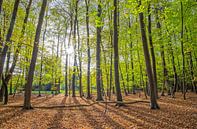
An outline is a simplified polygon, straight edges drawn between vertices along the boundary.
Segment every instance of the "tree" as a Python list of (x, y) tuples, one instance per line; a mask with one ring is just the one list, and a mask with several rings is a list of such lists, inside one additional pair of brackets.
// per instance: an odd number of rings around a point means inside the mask
[[(95, 100), (100, 101), (102, 101), (103, 100), (101, 90), (101, 75), (100, 60), (101, 44), (101, 26), (100, 24), (101, 24), (101, 23), (96, 26), (97, 34), (97, 38), (96, 53), (96, 78), (97, 94), (97, 99)], [(101, 0), (98, 0), (98, 11), (97, 13), (98, 21), (101, 22), (101, 15), (102, 11), (101, 4)]]
[[(12, 15), (9, 28), (7, 33), (5, 46), (4, 46), (0, 56), (0, 79), (2, 78), (3, 70), (6, 57), (6, 55), (10, 45), (12, 44), (11, 41), (11, 37), (13, 32), (16, 19), (17, 15), (18, 8), (20, 0), (15, 0), (14, 7), (12, 14)], [(1, 87), (0, 94), (1, 92), (0, 97), (0, 101), (4, 100), (2, 99), (5, 91), (5, 87), (3, 87), (5, 86)]]
[[(146, 69), (148, 77), (150, 90), (150, 99), (151, 109), (159, 109), (159, 107), (157, 103), (155, 91), (154, 81), (153, 76), (151, 63), (150, 56), (148, 48), (148, 46), (146, 34), (144, 19), (143, 12), (140, 12), (139, 14), (139, 18), (141, 33), (142, 42), (143, 46), (144, 56), (146, 64)], [(139, 6), (141, 6), (141, 0), (139, 0)]]
[(38, 22), (36, 30), (36, 34), (35, 36), (33, 49), (31, 61), (30, 66), (28, 73), (27, 82), (25, 88), (24, 104), (23, 108), (26, 109), (32, 109), (31, 102), (31, 96), (32, 86), (34, 74), (36, 62), (37, 58), (38, 48), (40, 36), (42, 26), (45, 13), (45, 11), (47, 4), (47, 0), (43, 0), (41, 10), (39, 16)]
[(120, 86), (119, 75), (119, 60), (118, 45), (118, 35), (117, 20), (117, 0), (114, 0), (114, 8), (115, 6), (114, 13), (114, 22), (113, 20), (114, 28), (114, 35), (113, 39), (114, 51), (114, 65), (115, 83), (117, 98), (118, 103), (116, 104), (119, 106), (123, 105), (124, 104), (118, 102), (122, 102), (122, 98)]
[(86, 23), (87, 37), (86, 35), (87, 39), (86, 38), (87, 42), (87, 54), (88, 58), (87, 71), (87, 97), (88, 99), (91, 98), (90, 91), (90, 65), (91, 61), (90, 50), (89, 38), (90, 40), (89, 31), (89, 8), (90, 0), (85, 0), (86, 8)]
[(151, 5), (149, 2), (148, 9), (148, 32), (149, 42), (151, 54), (152, 59), (151, 57), (152, 60), (153, 74), (155, 85), (154, 84), (155, 88), (155, 93), (158, 99), (157, 83), (157, 77), (156, 66), (156, 62), (154, 48), (152, 40), (152, 28), (151, 30), (152, 25), (150, 24), (152, 24), (151, 19), (151, 12), (150, 11)]

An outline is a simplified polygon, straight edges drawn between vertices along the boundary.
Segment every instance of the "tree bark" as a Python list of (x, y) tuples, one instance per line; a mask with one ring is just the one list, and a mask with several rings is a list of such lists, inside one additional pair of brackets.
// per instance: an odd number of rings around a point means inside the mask
[[(97, 99), (95, 100), (99, 101), (103, 101), (101, 87), (101, 74), (100, 61), (101, 45), (101, 29), (100, 25), (97, 25), (96, 29), (97, 31), (97, 39), (96, 54), (96, 78), (97, 94)], [(101, 5), (101, 0), (99, 0), (98, 3), (98, 12), (97, 17), (100, 18), (101, 18), (101, 15), (102, 11), (101, 7), (100, 3)]]
[(183, 5), (182, 0), (180, 4), (181, 4), (181, 47), (182, 61), (182, 81), (183, 91), (183, 95), (184, 101), (186, 98), (186, 92), (185, 77), (185, 61), (184, 46), (183, 40), (184, 32), (184, 24), (183, 9)]
[(40, 36), (42, 26), (44, 17), (45, 11), (47, 4), (47, 0), (43, 0), (41, 10), (39, 16), (38, 24), (37, 25), (35, 38), (34, 43), (32, 55), (32, 57), (29, 70), (28, 72), (28, 76), (26, 85), (25, 89), (24, 106), (23, 108), (26, 109), (32, 109), (31, 102), (31, 96), (32, 86), (34, 74), (36, 62), (38, 52), (38, 48)]
[[(122, 97), (120, 85), (119, 76), (119, 59), (118, 44), (118, 33), (117, 18), (117, 8), (118, 10), (117, 0), (114, 0), (114, 8), (115, 6), (114, 13), (114, 22), (113, 20), (114, 25), (113, 23), (114, 29), (114, 35), (113, 39), (114, 49), (114, 67), (115, 81), (116, 93), (117, 97), (117, 101), (119, 102), (121, 101), (122, 103)], [(121, 103), (117, 103), (118, 107), (119, 106), (123, 105)]]
[(150, 4), (149, 2), (148, 9), (148, 32), (149, 42), (151, 54), (152, 63), (153, 71), (153, 75), (155, 86), (155, 92), (157, 99), (158, 97), (157, 83), (157, 79), (156, 64), (155, 55), (154, 48), (152, 40), (152, 31), (151, 27), (152, 29), (151, 23), (152, 25), (151, 19)]
[[(150, 101), (151, 109), (159, 109), (159, 105), (158, 107), (156, 96), (155, 93), (155, 89), (153, 76), (151, 64), (150, 55), (149, 53), (147, 40), (145, 27), (144, 20), (143, 12), (142, 12), (140, 13), (139, 14), (139, 19), (141, 31), (142, 42), (143, 46), (144, 54), (146, 65), (146, 69), (148, 77), (150, 88)], [(139, 7), (141, 4), (141, 0), (139, 0)]]
[[(12, 14), (10, 25), (7, 33), (6, 39), (6, 43), (0, 55), (0, 79), (2, 79), (3, 70), (5, 62), (6, 55), (10, 45), (12, 44), (11, 42), (11, 38), (13, 31), (15, 23), (15, 22), (17, 15), (18, 8), (20, 0), (15, 0), (14, 7)], [(3, 96), (5, 91), (5, 87), (3, 86), (2, 85), (0, 92), (0, 102), (3, 100)]]
[[(45, 22), (45, 28), (43, 34), (42, 46), (41, 51), (41, 57), (40, 61), (41, 59), (40, 70), (39, 83), (39, 96), (38, 94), (39, 98), (41, 95), (42, 81), (43, 66), (43, 61), (44, 51), (45, 41), (45, 37), (47, 29), (47, 26), (48, 22), (46, 21), (48, 21), (46, 17)], [(46, 12), (46, 16), (47, 18), (47, 14)]]
[(86, 6), (86, 24), (87, 36), (87, 40), (86, 38), (87, 42), (87, 54), (88, 58), (87, 71), (87, 99), (90, 99), (91, 98), (90, 89), (90, 69), (91, 57), (90, 52), (89, 37), (89, 8), (90, 0), (85, 0)]

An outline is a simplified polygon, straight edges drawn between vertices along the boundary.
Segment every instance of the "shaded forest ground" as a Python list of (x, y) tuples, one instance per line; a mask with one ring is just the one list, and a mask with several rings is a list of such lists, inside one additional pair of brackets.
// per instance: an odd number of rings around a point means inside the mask
[[(65, 97), (61, 94), (55, 96), (49, 95), (41, 97), (36, 97), (35, 94), (32, 98), (32, 102), (34, 107), (38, 107), (33, 110), (24, 111), (21, 107), (23, 102), (23, 97), (20, 95), (16, 95), (14, 99), (10, 96), (9, 104), (6, 106), (0, 106), (0, 129), (63, 129), (70, 128), (77, 129), (83, 128), (87, 129), (92, 128), (100, 129), (107, 128), (117, 128), (121, 129), (126, 128), (146, 128), (156, 129), (160, 128), (179, 129), (184, 128), (193, 129), (197, 127), (197, 95), (192, 93), (187, 94), (187, 99), (188, 100), (184, 101), (181, 93), (177, 93), (175, 99), (165, 96), (159, 99), (160, 110), (150, 110), (149, 104), (145, 98), (139, 98), (138, 95), (131, 95), (124, 97), (124, 101), (130, 102), (141, 101), (146, 101), (130, 104), (126, 104), (126, 107), (116, 107), (114, 103), (108, 103), (107, 110), (105, 114), (106, 103), (97, 103), (93, 100), (88, 100), (84, 98), (76, 97), (75, 98), (69, 97)], [(51, 107), (56, 106), (53, 108)]]

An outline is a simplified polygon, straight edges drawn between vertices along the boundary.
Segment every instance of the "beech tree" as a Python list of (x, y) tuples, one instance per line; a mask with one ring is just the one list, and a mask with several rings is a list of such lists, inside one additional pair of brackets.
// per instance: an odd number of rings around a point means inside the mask
[(33, 48), (32, 57), (29, 70), (28, 75), (27, 82), (25, 88), (24, 106), (23, 108), (26, 109), (32, 109), (31, 102), (31, 97), (32, 85), (34, 74), (35, 66), (37, 57), (38, 49), (39, 42), (41, 30), (42, 26), (45, 13), (45, 11), (47, 4), (47, 0), (43, 0), (41, 10), (39, 16), (36, 32), (35, 38), (34, 40), (34, 44)]

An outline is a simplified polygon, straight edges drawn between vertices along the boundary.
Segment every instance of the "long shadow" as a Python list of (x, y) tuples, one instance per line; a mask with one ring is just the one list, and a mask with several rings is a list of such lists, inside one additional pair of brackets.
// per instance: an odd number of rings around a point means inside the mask
[[(172, 124), (170, 126), (173, 128), (179, 128), (183, 127), (185, 123), (179, 120), (180, 119), (173, 118), (173, 121), (172, 118), (169, 118), (169, 114), (173, 113), (176, 116), (181, 114), (178, 114), (183, 111), (181, 111), (179, 112), (178, 109), (169, 108), (171, 109), (165, 108), (164, 110), (162, 109), (158, 111), (162, 113), (162, 115), (158, 116), (157, 114), (151, 113), (151, 114), (146, 112), (147, 109), (143, 107), (139, 107), (138, 105), (137, 109), (139, 110), (133, 109), (132, 109), (133, 111), (138, 112), (141, 114), (144, 114), (147, 118), (148, 116), (150, 117), (154, 120), (157, 121), (161, 121), (163, 124), (168, 125), (170, 124), (168, 123)], [(128, 108), (128, 110), (132, 110), (130, 109)], [(182, 115), (184, 115), (183, 113)]]
[(55, 96), (51, 96), (49, 97), (48, 97), (44, 99), (42, 99), (38, 101), (36, 100), (31, 103), (34, 105), (35, 105), (43, 103), (49, 100)]
[[(10, 109), (6, 109), (2, 111), (1, 112), (0, 114), (4, 116), (4, 117), (1, 118), (0, 116), (0, 125), (5, 122), (10, 120), (17, 116), (17, 117), (23, 115), (26, 111), (22, 109), (18, 109), (24, 106), (4, 106), (0, 108), (10, 107), (8, 108)], [(38, 104), (42, 103), (52, 98), (53, 97), (48, 97), (50, 98), (47, 98), (41, 101), (36, 101), (36, 104)], [(35, 104), (34, 102), (31, 103)], [(8, 114), (5, 113), (10, 113)], [(36, 100), (35, 98), (34, 100)]]
[[(92, 116), (90, 112), (86, 109), (79, 107), (78, 107), (83, 115), (84, 115), (85, 118), (88, 119), (88, 123), (93, 127), (97, 129), (103, 129), (103, 127), (99, 124), (98, 123), (95, 118), (95, 117)], [(80, 102), (75, 98), (73, 98), (73, 100), (76, 104), (80, 104)]]
[[(95, 111), (96, 109), (96, 113), (97, 111), (106, 121), (108, 125), (109, 123), (111, 127), (112, 126), (113, 128), (117, 128), (120, 129), (118, 128), (122, 129), (126, 128), (122, 126), (122, 125), (115, 121), (111, 118), (109, 116), (105, 115), (103, 111), (102, 111), (94, 105), (92, 105), (92, 107)], [(91, 102), (83, 98), (82, 98), (86, 103), (91, 104)], [(89, 111), (85, 112), (87, 113), (87, 119), (88, 117), (89, 116), (92, 114), (87, 112)], [(95, 126), (94, 122), (93, 125)]]
[(5, 115), (5, 117), (2, 117), (4, 118), (0, 120), (0, 128), (2, 124), (10, 120), (11, 120), (17, 116), (18, 117), (23, 115), (23, 114), (27, 112), (28, 111), (21, 109), (17, 108), (13, 109), (13, 108), (9, 110), (7, 110), (9, 113), (9, 115)]
[[(47, 129), (55, 129), (59, 128), (63, 129), (61, 123), (60, 122), (64, 115), (63, 114), (63, 109), (57, 109), (57, 112), (52, 120), (49, 125), (49, 128)], [(65, 104), (65, 103), (67, 99), (67, 97), (64, 97), (61, 102), (61, 105)]]
[[(163, 119), (170, 121), (168, 122), (172, 123), (171, 121), (166, 118), (165, 118), (161, 116), (154, 115), (147, 113), (143, 110), (145, 110), (145, 108), (141, 108), (137, 107), (135, 109), (135, 107), (131, 109), (130, 107), (124, 107), (121, 109), (119, 109), (119, 112), (116, 111), (112, 105), (109, 106), (110, 111), (112, 111), (118, 115), (120, 115), (129, 121), (130, 121), (132, 120), (128, 117), (124, 116), (124, 112), (125, 114), (129, 114), (134, 117), (138, 119), (142, 119), (146, 121), (147, 122), (143, 124), (148, 124), (148, 125), (153, 127), (154, 125), (150, 123), (152, 123), (157, 124), (155, 123), (161, 124), (161, 123), (166, 126), (171, 126), (173, 128), (178, 128), (177, 126), (173, 124), (174, 125), (169, 125), (169, 123), (162, 120), (165, 120)], [(105, 106), (101, 104), (100, 104), (99, 105), (103, 107)], [(124, 110), (123, 108), (127, 109), (129, 111)]]

